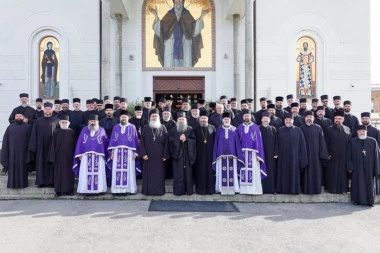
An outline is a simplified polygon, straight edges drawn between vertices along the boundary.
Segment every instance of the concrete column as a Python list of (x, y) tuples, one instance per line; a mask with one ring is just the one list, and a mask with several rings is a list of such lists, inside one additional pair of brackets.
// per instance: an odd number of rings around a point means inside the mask
[(110, 33), (110, 27), (111, 23), (110, 16), (110, 0), (103, 0), (101, 1), (102, 5), (102, 12), (101, 16), (102, 22), (102, 34), (101, 38), (102, 42), (101, 49), (102, 47), (102, 53), (101, 57), (102, 65), (101, 71), (102, 75), (101, 82), (102, 85), (101, 96), (107, 95), (111, 96), (110, 91), (110, 50), (111, 46)]
[(122, 25), (122, 18), (123, 18), (122, 14), (115, 14), (116, 23), (117, 29), (116, 27), (115, 53), (116, 51), (115, 64), (115, 78), (116, 92), (121, 96), (125, 96), (125, 94), (123, 94), (122, 85), (122, 57), (123, 53), (122, 42), (122, 30), (123, 32)]
[(240, 18), (240, 14), (234, 14), (233, 17), (233, 34), (234, 62), (234, 96), (240, 98), (241, 94), (240, 81), (240, 77), (239, 56), (239, 34)]
[(246, 98), (253, 98), (254, 75), (254, 24), (253, 17), (254, 13), (253, 10), (253, 6), (254, 0), (245, 0), (245, 94)]

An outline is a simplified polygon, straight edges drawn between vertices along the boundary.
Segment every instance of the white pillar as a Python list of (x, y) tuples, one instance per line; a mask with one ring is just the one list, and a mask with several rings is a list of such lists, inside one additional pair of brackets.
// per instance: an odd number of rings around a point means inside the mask
[(121, 96), (125, 96), (125, 94), (123, 94), (122, 85), (122, 55), (123, 51), (122, 44), (122, 18), (123, 18), (122, 14), (115, 14), (116, 22), (116, 33), (115, 48), (116, 52), (115, 63), (115, 80), (116, 90), (117, 94)]
[(245, 94), (246, 98), (253, 98), (254, 75), (254, 37), (253, 6), (254, 0), (245, 0)]
[(233, 34), (234, 62), (234, 96), (240, 98), (241, 94), (240, 83), (240, 76), (239, 57), (239, 34), (240, 18), (240, 14), (234, 14), (233, 17)]
[(109, 95), (111, 96), (110, 91), (110, 50), (111, 46), (110, 35), (110, 22), (111, 24), (110, 15), (110, 0), (102, 0), (102, 18), (101, 16), (102, 22), (102, 38), (101, 36), (102, 43), (101, 47), (102, 49), (102, 53), (101, 57), (102, 65), (101, 72), (102, 76), (101, 81), (102, 87), (101, 94), (102, 96)]

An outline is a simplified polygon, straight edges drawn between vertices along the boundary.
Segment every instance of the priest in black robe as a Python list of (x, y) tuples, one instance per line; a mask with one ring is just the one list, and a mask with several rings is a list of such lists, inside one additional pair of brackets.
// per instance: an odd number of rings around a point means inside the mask
[(152, 108), (152, 98), (150, 97), (144, 97), (144, 102), (143, 100), (144, 106), (142, 109), (142, 117), (148, 121), (149, 121), (149, 113)]
[(337, 111), (334, 115), (334, 124), (326, 129), (326, 142), (328, 150), (328, 160), (326, 172), (326, 182), (325, 189), (327, 188), (328, 192), (337, 194), (348, 193), (347, 165), (347, 150), (351, 137), (351, 132), (348, 127), (343, 125), (344, 117), (344, 111)]
[(69, 128), (69, 116), (62, 116), (59, 122), (60, 128), (55, 129), (53, 136), (51, 148), (49, 155), (49, 162), (53, 164), (54, 168), (54, 188), (57, 196), (66, 195), (72, 195), (74, 192), (74, 173), (72, 169), (75, 149), (76, 143), (77, 138), (75, 132)]
[[(176, 127), (176, 123), (172, 118), (172, 111), (170, 107), (166, 106), (162, 108), (162, 117), (160, 121), (163, 126), (167, 129), (168, 133), (169, 133), (171, 129)], [(173, 178), (173, 168), (172, 159), (170, 158), (165, 161), (165, 168), (166, 172), (165, 173), (165, 177), (166, 179), (170, 179)]]
[(209, 124), (213, 125), (216, 129), (221, 126), (222, 126), (223, 123), (222, 118), (223, 120), (222, 115), (224, 111), (224, 106), (221, 104), (217, 104), (215, 108), (216, 108), (216, 113), (211, 116), (210, 116), (209, 120)]
[(276, 193), (276, 183), (278, 150), (277, 133), (277, 129), (274, 127), (269, 125), (270, 120), (270, 116), (269, 112), (264, 112), (261, 116), (261, 120), (262, 122), (260, 126), (259, 126), (262, 137), (264, 150), (264, 154), (266, 167), (267, 177), (262, 180), (262, 186), (264, 194), (272, 194)]
[(200, 110), (199, 110), (197, 105), (196, 104), (192, 104), (194, 105), (191, 105), (191, 112), (189, 116), (187, 117), (187, 121), (188, 125), (194, 129), (199, 125), (199, 118)]
[(166, 129), (160, 122), (158, 110), (154, 109), (149, 112), (149, 124), (143, 130), (141, 136), (139, 157), (143, 158), (142, 177), (142, 193), (145, 195), (161, 195), (165, 194), (165, 162), (170, 156), (168, 141), (168, 134)]
[(270, 117), (270, 125), (275, 127), (277, 130), (281, 127), (284, 126), (283, 120), (276, 116), (275, 113), (275, 105), (273, 104), (268, 104), (267, 109), (271, 116)]
[(31, 131), (31, 125), (24, 122), (23, 110), (17, 108), (14, 112), (15, 122), (7, 127), (3, 137), (2, 147), (1, 154), (1, 163), (4, 167), (4, 171), (8, 173), (7, 188), (26, 188), (28, 185), (28, 172), (26, 167), (29, 153), (28, 146), (29, 139)]
[(76, 135), (78, 138), (84, 126), (88, 124), (84, 122), (84, 112), (80, 110), (81, 106), (81, 100), (78, 98), (74, 98), (73, 101), (73, 109), (75, 110), (70, 111), (68, 115), (69, 115), (70, 121), (70, 128), (73, 129), (76, 134)]
[(64, 119), (68, 118), (65, 116), (69, 116), (69, 115), (71, 111), (69, 108), (69, 100), (67, 99), (62, 99), (62, 103), (61, 106), (62, 110), (58, 113), (57, 117), (60, 119)]
[(324, 108), (325, 114), (324, 114), (326, 118), (329, 118), (332, 122), (334, 119), (334, 112), (335, 112), (333, 108), (329, 107), (328, 102), (328, 95), (323, 95), (319, 98), (321, 98), (321, 101)]
[(36, 119), (40, 118), (44, 116), (44, 112), (42, 107), (43, 105), (43, 99), (41, 98), (36, 98), (36, 110), (35, 108), (36, 115)]
[(293, 117), (293, 125), (299, 127), (305, 123), (304, 117), (299, 114), (299, 109), (300, 111), (299, 104), (296, 102), (295, 102), (291, 104), (291, 113)]
[(322, 161), (326, 161), (328, 157), (327, 149), (323, 132), (322, 128), (318, 125), (313, 123), (314, 118), (312, 110), (305, 113), (305, 124), (300, 127), (304, 135), (305, 139), (308, 157), (308, 165), (302, 173), (301, 178), (301, 184), (304, 194), (320, 194), (322, 190)]
[(24, 117), (23, 121), (28, 124), (33, 125), (34, 122), (37, 118), (36, 112), (34, 108), (33, 108), (28, 105), (29, 99), (29, 95), (26, 93), (22, 93), (19, 95), (20, 99), (21, 105), (13, 109), (13, 110), (9, 117), (9, 122), (10, 124), (15, 123), (15, 117), (17, 111), (18, 113), (21, 109), (22, 114), (23, 112)]
[(352, 138), (349, 144), (347, 154), (348, 170), (352, 172), (351, 193), (351, 201), (356, 205), (363, 205), (374, 206), (375, 200), (375, 190), (374, 179), (380, 177), (380, 169), (379, 156), (380, 154), (379, 147), (375, 139), (371, 137), (367, 137), (367, 133), (366, 126), (360, 125), (357, 130), (357, 137)]
[(83, 112), (83, 121), (82, 125), (85, 126), (87, 126), (90, 116), (91, 115), (98, 115), (97, 107), (95, 110), (95, 106), (94, 101), (95, 100), (89, 99), (87, 101), (86, 99), (86, 104), (87, 110)]
[(343, 124), (351, 129), (352, 137), (356, 137), (357, 131), (356, 132), (358, 125), (359, 127), (359, 122), (358, 118), (354, 115), (351, 114), (351, 101), (344, 101), (344, 120)]
[(277, 181), (276, 192), (284, 194), (299, 194), (301, 191), (301, 172), (305, 169), (308, 164), (308, 160), (306, 146), (304, 136), (301, 129), (293, 125), (292, 115), (288, 113), (285, 117), (285, 126), (281, 127), (278, 131), (278, 158)]
[(52, 117), (53, 109), (53, 104), (47, 101), (44, 105), (44, 117), (39, 119), (34, 123), (31, 135), (29, 142), (29, 150), (34, 154), (36, 165), (36, 179), (35, 184), (39, 187), (53, 186), (54, 182), (54, 169), (51, 163), (48, 162), (48, 157), (50, 149), (52, 143), (53, 135), (54, 130), (59, 127), (59, 119), (55, 117)]
[(261, 125), (262, 121), (261, 123), (262, 114), (265, 112), (267, 112), (267, 104), (266, 99), (267, 98), (264, 97), (260, 98), (260, 105), (261, 109), (254, 113), (255, 122), (259, 125)]
[(177, 114), (177, 122), (176, 127), (171, 129), (169, 133), (169, 143), (170, 151), (173, 167), (173, 194), (178, 196), (186, 194), (191, 196), (193, 193), (193, 166), (195, 162), (196, 152), (196, 140), (195, 136), (194, 131), (191, 126), (188, 126), (187, 121), (186, 113), (180, 110)]
[[(99, 121), (99, 125), (104, 128), (109, 139), (110, 139), (114, 126), (118, 124), (119, 122), (119, 118), (114, 116), (113, 104), (106, 104), (105, 107), (105, 113), (106, 117), (105, 117)], [(127, 114), (128, 116), (130, 115), (128, 114)]]
[(129, 119), (129, 123), (133, 124), (135, 126), (138, 133), (138, 136), (140, 140), (141, 138), (141, 134), (144, 128), (148, 123), (148, 120), (142, 117), (143, 112), (142, 111), (142, 106), (135, 106), (135, 110), (134, 112), (135, 116)]
[(289, 114), (286, 110), (283, 109), (283, 98), (282, 96), (278, 96), (277, 98), (276, 96), (275, 103), (275, 116), (280, 118), (280, 119), (284, 120), (286, 115)]
[(214, 172), (212, 168), (213, 150), (214, 141), (216, 130), (213, 125), (208, 124), (208, 111), (201, 111), (199, 125), (194, 130), (196, 137), (196, 160), (194, 168), (196, 179), (196, 193), (201, 195), (214, 194), (215, 192), (215, 177)]

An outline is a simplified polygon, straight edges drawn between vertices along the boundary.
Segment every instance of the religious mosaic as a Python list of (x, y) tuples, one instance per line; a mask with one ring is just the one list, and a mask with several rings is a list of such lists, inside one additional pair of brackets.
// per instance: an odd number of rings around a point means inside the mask
[(59, 98), (59, 69), (58, 65), (59, 61), (59, 43), (57, 39), (49, 36), (42, 39), (39, 46), (40, 60), (40, 72), (39, 93), (39, 97), (46, 99), (54, 99)]
[(308, 98), (317, 96), (316, 95), (316, 45), (313, 39), (309, 37), (303, 37), (298, 40), (296, 50), (297, 57), (296, 58), (297, 67), (296, 68), (296, 75), (297, 93), (298, 97), (304, 97)]
[(211, 69), (214, 67), (214, 53), (213, 49), (214, 45), (214, 6), (212, 1), (208, 0), (145, 0), (143, 7), (143, 66), (145, 70), (162, 70), (193, 69), (201, 70), (202, 68)]

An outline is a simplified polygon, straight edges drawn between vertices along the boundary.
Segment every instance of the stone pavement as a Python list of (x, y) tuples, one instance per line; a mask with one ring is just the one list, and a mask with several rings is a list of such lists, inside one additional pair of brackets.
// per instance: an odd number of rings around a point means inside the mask
[(380, 205), (373, 208), (356, 206), (346, 203), (301, 204), (255, 203), (235, 203), (241, 213), (188, 213), (148, 212), (149, 201), (132, 201), (54, 200), (9, 200), (0, 202), (0, 253), (18, 252), (89, 252), (93, 253), (102, 252), (181, 252), (219, 252), (277, 252), (346, 252), (380, 252)]

